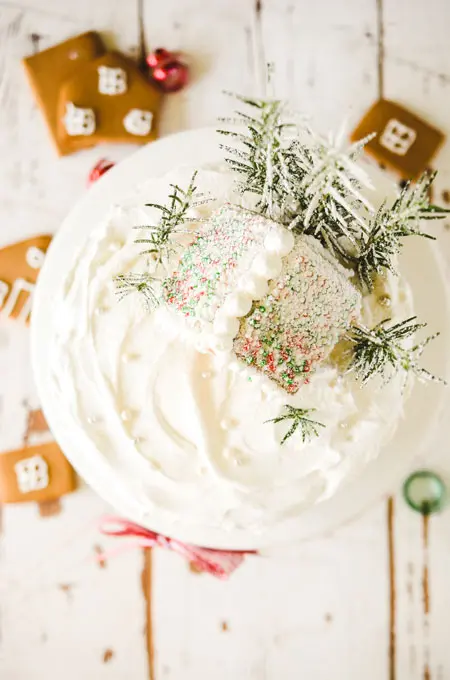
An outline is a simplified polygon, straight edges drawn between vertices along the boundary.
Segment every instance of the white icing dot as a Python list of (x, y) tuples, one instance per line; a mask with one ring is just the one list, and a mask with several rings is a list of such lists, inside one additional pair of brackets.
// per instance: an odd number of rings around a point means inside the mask
[(212, 375), (213, 375), (211, 371), (205, 371), (201, 373), (201, 377), (204, 379), (208, 379), (212, 377)]
[(146, 136), (151, 132), (153, 115), (150, 111), (138, 109), (131, 109), (127, 114), (123, 120), (123, 124), (126, 131), (135, 136)]
[(243, 290), (247, 292), (251, 295), (253, 299), (257, 300), (263, 298), (267, 294), (268, 290), (268, 285), (267, 280), (256, 274), (250, 272), (241, 278), (238, 285)]
[(261, 276), (271, 279), (276, 278), (280, 274), (282, 266), (281, 258), (277, 255), (273, 253), (260, 253), (255, 258), (252, 264), (252, 271)]
[(232, 428), (236, 425), (236, 421), (234, 419), (225, 417), (220, 422), (220, 426), (222, 430), (228, 430)]
[(135, 415), (135, 412), (130, 409), (125, 409), (123, 410), (122, 410), (120, 415), (121, 419), (125, 422), (132, 420)]
[(244, 316), (250, 311), (252, 304), (252, 298), (248, 293), (244, 292), (239, 292), (230, 294), (227, 298), (224, 305), (223, 309), (224, 313), (228, 314), (231, 316), (235, 316), (239, 317)]
[(221, 527), (226, 531), (231, 531), (236, 528), (236, 522), (226, 517), (222, 519), (221, 523)]
[(141, 357), (139, 354), (135, 353), (123, 353), (121, 357), (121, 361), (126, 364), (131, 362), (138, 361)]
[(227, 352), (232, 350), (233, 346), (233, 338), (227, 335), (217, 335), (213, 341), (213, 348), (218, 351), (223, 352)]
[(95, 424), (101, 422), (101, 418), (97, 416), (88, 416), (86, 420), (87, 420), (88, 424)]
[(117, 241), (112, 241), (108, 246), (108, 251), (113, 252), (118, 252), (123, 246), (124, 245), (123, 242)]
[(98, 316), (102, 315), (110, 311), (110, 308), (106, 306), (98, 306), (95, 310), (95, 315)]
[(96, 123), (95, 114), (93, 110), (89, 108), (81, 108), (74, 105), (72, 101), (66, 104), (66, 112), (63, 121), (64, 126), (69, 136), (88, 136), (94, 134), (96, 127)]
[(34, 246), (27, 249), (26, 256), (26, 261), (29, 266), (34, 269), (40, 269), (43, 265), (45, 257), (44, 251)]
[(270, 231), (265, 238), (264, 245), (270, 252), (278, 253), (283, 256), (287, 255), (293, 249), (295, 238), (290, 230), (278, 228)]
[(229, 447), (225, 447), (223, 450), (223, 457), (227, 460), (231, 460), (235, 451), (234, 449)]
[(220, 335), (226, 335), (234, 338), (237, 334), (239, 330), (240, 323), (238, 319), (233, 317), (229, 317), (224, 315), (218, 315), (214, 321), (213, 327), (215, 332)]

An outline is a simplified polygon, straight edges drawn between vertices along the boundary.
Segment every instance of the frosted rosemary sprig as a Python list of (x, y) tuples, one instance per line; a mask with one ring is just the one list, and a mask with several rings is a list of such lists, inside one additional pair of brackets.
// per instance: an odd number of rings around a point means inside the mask
[(389, 213), (383, 204), (378, 211), (373, 220), (370, 232), (366, 240), (360, 242), (359, 247), (360, 247), (359, 254), (354, 258), (353, 263), (354, 269), (362, 288), (369, 291), (373, 289), (375, 276), (386, 270), (396, 273), (393, 264), (393, 259), (400, 250), (402, 245), (402, 238), (405, 234), (394, 227), (389, 225)]
[(361, 325), (352, 326), (346, 337), (352, 345), (351, 361), (348, 370), (354, 372), (363, 385), (376, 375), (381, 375), (387, 383), (396, 374), (401, 371), (410, 372), (425, 380), (442, 381), (434, 376), (427, 370), (419, 366), (418, 362), (426, 345), (440, 334), (438, 332), (410, 348), (404, 348), (403, 341), (413, 335), (427, 324), (415, 323), (416, 317), (412, 317), (387, 327), (388, 319), (383, 321), (371, 329)]
[(225, 159), (233, 171), (241, 175), (236, 187), (241, 193), (251, 192), (261, 197), (258, 206), (259, 211), (271, 218), (279, 219), (279, 206), (285, 194), (285, 190), (281, 181), (284, 167), (284, 154), (286, 150), (286, 131), (293, 125), (283, 121), (284, 105), (282, 101), (272, 100), (252, 99), (236, 95), (232, 95), (241, 102), (252, 108), (254, 115), (249, 115), (240, 111), (236, 112), (237, 118), (232, 121), (246, 128), (245, 132), (238, 132), (227, 130), (217, 130), (221, 134), (228, 137), (233, 142), (237, 143), (237, 147), (226, 144), (219, 146), (230, 155)]
[(284, 104), (277, 100), (262, 100), (237, 97), (237, 99), (252, 108), (252, 115), (238, 112), (233, 122), (243, 125), (243, 132), (218, 130), (222, 134), (227, 135), (234, 144), (222, 145), (229, 155), (226, 159), (232, 170), (239, 174), (238, 187), (241, 193), (251, 192), (261, 197), (257, 210), (293, 229), (314, 235), (335, 253), (342, 249), (339, 239), (345, 238), (354, 244), (366, 227), (365, 213), (372, 213), (373, 209), (361, 191), (362, 187), (371, 188), (371, 184), (365, 173), (355, 162), (368, 138), (358, 142), (345, 149), (343, 132), (336, 137), (324, 140), (316, 136), (307, 127), (300, 132), (296, 123), (286, 119)]
[(401, 249), (404, 237), (414, 235), (434, 239), (431, 235), (420, 231), (420, 219), (439, 219), (444, 217), (449, 211), (434, 205), (430, 203), (429, 198), (430, 187), (437, 173), (424, 173), (415, 185), (407, 184), (391, 207), (387, 207), (384, 202), (372, 220), (368, 237), (360, 242), (358, 255), (353, 259), (353, 266), (364, 289), (372, 290), (375, 275), (385, 269), (395, 272), (393, 265), (393, 258)]
[(156, 225), (143, 225), (133, 228), (149, 230), (149, 237), (136, 239), (135, 244), (146, 244), (149, 248), (141, 253), (153, 255), (156, 262), (161, 263), (167, 260), (176, 249), (176, 245), (173, 239), (175, 235), (186, 232), (183, 226), (192, 220), (187, 217), (188, 210), (199, 203), (194, 203), (194, 195), (197, 190), (195, 183), (197, 172), (194, 173), (186, 190), (177, 185), (170, 184), (171, 189), (166, 206), (149, 202), (146, 206), (157, 209), (160, 213), (160, 218)]
[(308, 140), (304, 143), (297, 141), (292, 145), (289, 169), (290, 177), (289, 193), (297, 201), (301, 211), (296, 219), (299, 230), (318, 236), (328, 235), (333, 239), (343, 237), (354, 243), (356, 237), (367, 230), (367, 215), (373, 214), (373, 208), (362, 192), (362, 188), (373, 189), (371, 182), (364, 171), (355, 163), (365, 144), (370, 140), (370, 136), (351, 145), (346, 149), (344, 143), (344, 129), (335, 137), (331, 136), (326, 141), (307, 129)]
[(258, 210), (293, 230), (314, 236), (339, 259), (355, 269), (363, 289), (372, 290), (375, 275), (388, 268), (395, 273), (394, 259), (402, 247), (402, 238), (413, 234), (433, 238), (420, 231), (420, 219), (439, 219), (450, 212), (430, 203), (429, 192), (436, 173), (426, 173), (414, 184), (407, 184), (390, 207), (385, 203), (376, 213), (365, 195), (365, 190), (374, 188), (365, 172), (356, 162), (371, 135), (348, 146), (344, 127), (337, 136), (325, 139), (315, 135), (306, 125), (300, 130), (297, 124), (285, 120), (285, 108), (283, 102), (236, 97), (251, 108), (251, 115), (238, 112), (238, 118), (232, 121), (243, 126), (242, 132), (219, 130), (234, 143), (221, 146), (228, 152), (227, 163), (239, 176), (238, 186), (241, 193), (251, 192), (259, 196)]
[(116, 290), (119, 300), (122, 300), (129, 295), (136, 292), (142, 296), (148, 309), (152, 310), (160, 304), (161, 299), (157, 289), (158, 281), (149, 273), (137, 274), (139, 273), (128, 273), (130, 274), (119, 275), (115, 277), (114, 281), (116, 286)]
[(298, 408), (288, 405), (284, 406), (285, 412), (273, 419), (269, 420), (265, 422), (272, 422), (276, 424), (280, 422), (287, 422), (292, 421), (286, 433), (280, 443), (283, 444), (298, 430), (300, 430), (302, 441), (305, 442), (315, 436), (319, 435), (319, 427), (326, 427), (320, 422), (313, 420), (308, 417), (310, 413), (314, 412), (316, 409), (312, 408), (308, 409)]
[(433, 182), (438, 172), (425, 172), (415, 184), (407, 183), (402, 189), (400, 194), (390, 209), (388, 221), (389, 226), (406, 235), (411, 235), (416, 234), (433, 238), (426, 234), (420, 233), (420, 220), (440, 219), (446, 216), (450, 211), (435, 205), (430, 202), (430, 190)]

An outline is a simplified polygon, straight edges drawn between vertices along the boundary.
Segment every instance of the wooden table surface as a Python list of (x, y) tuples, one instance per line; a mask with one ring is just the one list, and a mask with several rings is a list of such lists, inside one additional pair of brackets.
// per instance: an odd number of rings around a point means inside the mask
[[(99, 566), (94, 559), (96, 552), (113, 544), (99, 536), (95, 521), (108, 508), (93, 492), (85, 488), (55, 504), (38, 508), (35, 504), (3, 507), (0, 555), (0, 680), (210, 680), (240, 679), (295, 680), (443, 680), (450, 677), (450, 511), (431, 518), (429, 527), (404, 505), (399, 492), (383, 499), (360, 519), (332, 534), (301, 545), (292, 555), (251, 559), (226, 583), (192, 572), (181, 558), (165, 552), (129, 551)], [(289, 97), (296, 107), (312, 115), (315, 127), (323, 131), (337, 127), (345, 115), (352, 126), (379, 96), (395, 99), (450, 134), (450, 2), (444, 0), (151, 0), (0, 0), (0, 245), (38, 233), (56, 231), (69, 208), (83, 194), (89, 169), (103, 155), (116, 161), (133, 151), (131, 147), (98, 148), (57, 160), (21, 69), (19, 58), (92, 28), (126, 53), (138, 55), (148, 47), (182, 48), (191, 60), (193, 76), (191, 87), (167, 98), (163, 118), (163, 134), (213, 123), (231, 104), (221, 96), (221, 89), (256, 95), (264, 93), (264, 63), (274, 61), (276, 95)], [(0, 451), (21, 448), (28, 411), (38, 406), (30, 368), (28, 329), (0, 320)], [(447, 142), (434, 162), (440, 173), (435, 193), (436, 203), (450, 200), (450, 146)], [(430, 452), (428, 464), (447, 473), (446, 450)], [(442, 248), (450, 255), (450, 227), (439, 226)]]

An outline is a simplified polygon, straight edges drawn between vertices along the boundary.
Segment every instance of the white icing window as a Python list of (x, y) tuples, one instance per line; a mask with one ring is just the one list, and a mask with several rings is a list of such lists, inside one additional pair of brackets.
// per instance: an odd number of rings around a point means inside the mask
[(138, 109), (131, 109), (123, 120), (124, 127), (130, 134), (138, 136), (145, 136), (151, 132), (153, 115), (151, 112)]
[(96, 128), (96, 124), (94, 111), (92, 109), (76, 107), (71, 101), (66, 106), (66, 113), (63, 120), (66, 131), (71, 136), (83, 135), (88, 136), (93, 134)]
[(105, 66), (100, 66), (98, 69), (99, 78), (98, 85), (98, 90), (101, 94), (110, 95), (114, 95), (123, 94), (127, 89), (127, 83), (126, 72), (120, 68), (113, 68)]
[(395, 154), (403, 157), (408, 151), (416, 139), (417, 134), (415, 130), (405, 125), (396, 119), (390, 119), (387, 124), (380, 138), (380, 145)]
[(34, 269), (40, 269), (43, 265), (45, 257), (45, 253), (40, 249), (34, 246), (28, 248), (26, 255), (26, 261), (29, 266)]
[(0, 308), (3, 304), (8, 294), (9, 289), (9, 285), (5, 282), (1, 280), (0, 281)]
[[(28, 294), (27, 298), (21, 309), (17, 318), (21, 320), (26, 321), (30, 315), (34, 290), (35, 286), (31, 283), (22, 278), (18, 278), (14, 283), (10, 294), (2, 310), (2, 314), (6, 316), (10, 316), (17, 304), (21, 293), (25, 293)], [(1, 283), (0, 285), (0, 297), (1, 295)]]
[(48, 466), (45, 460), (41, 456), (37, 455), (18, 462), (14, 467), (16, 475), (18, 487), (21, 493), (25, 493), (46, 488), (49, 484)]

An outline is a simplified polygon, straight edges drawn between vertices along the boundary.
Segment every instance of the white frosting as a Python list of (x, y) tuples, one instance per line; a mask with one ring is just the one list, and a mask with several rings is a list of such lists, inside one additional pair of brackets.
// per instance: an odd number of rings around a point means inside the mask
[[(240, 370), (238, 362), (221, 362), (219, 357), (196, 348), (195, 333), (187, 330), (182, 317), (162, 306), (149, 315), (135, 296), (118, 303), (111, 280), (116, 274), (142, 270), (141, 246), (133, 244), (137, 234), (131, 227), (149, 219), (144, 203), (166, 201), (170, 182), (186, 186), (193, 172), (188, 167), (147, 183), (113, 209), (84, 245), (66, 282), (64, 299), (60, 299), (54, 349), (54, 388), (72, 416), (80, 447), (87, 435), (95, 447), (95, 454), (110, 466), (143, 517), (155, 508), (174, 524), (179, 517), (195, 526), (245, 527), (257, 534), (329, 496), (378, 453), (384, 442), (391, 437), (402, 414), (403, 400), (400, 377), (381, 390), (376, 382), (361, 390), (349, 375), (342, 376), (333, 365), (324, 365), (294, 397), (255, 378), (255, 373)], [(211, 330), (214, 341), (228, 351), (239, 316), (256, 299), (284, 253), (289, 252), (292, 234), (284, 230), (268, 235), (265, 242), (266, 254), (240, 282), (238, 296), (228, 301)], [(284, 404), (317, 408), (316, 418), (326, 425), (319, 438), (303, 444), (298, 433), (279, 446), (288, 426), (267, 421), (279, 415)], [(202, 192), (209, 192), (219, 200), (201, 208), (202, 218), (230, 197), (232, 178), (224, 172), (203, 169), (195, 179)], [(400, 279), (389, 277), (386, 286), (391, 299), (390, 313), (395, 320), (412, 314), (409, 292)], [(363, 301), (363, 321), (370, 325), (384, 318), (387, 311), (377, 305), (374, 294)], [(205, 226), (199, 222), (192, 227), (197, 233)], [(179, 235), (183, 243), (189, 242), (189, 235)]]

